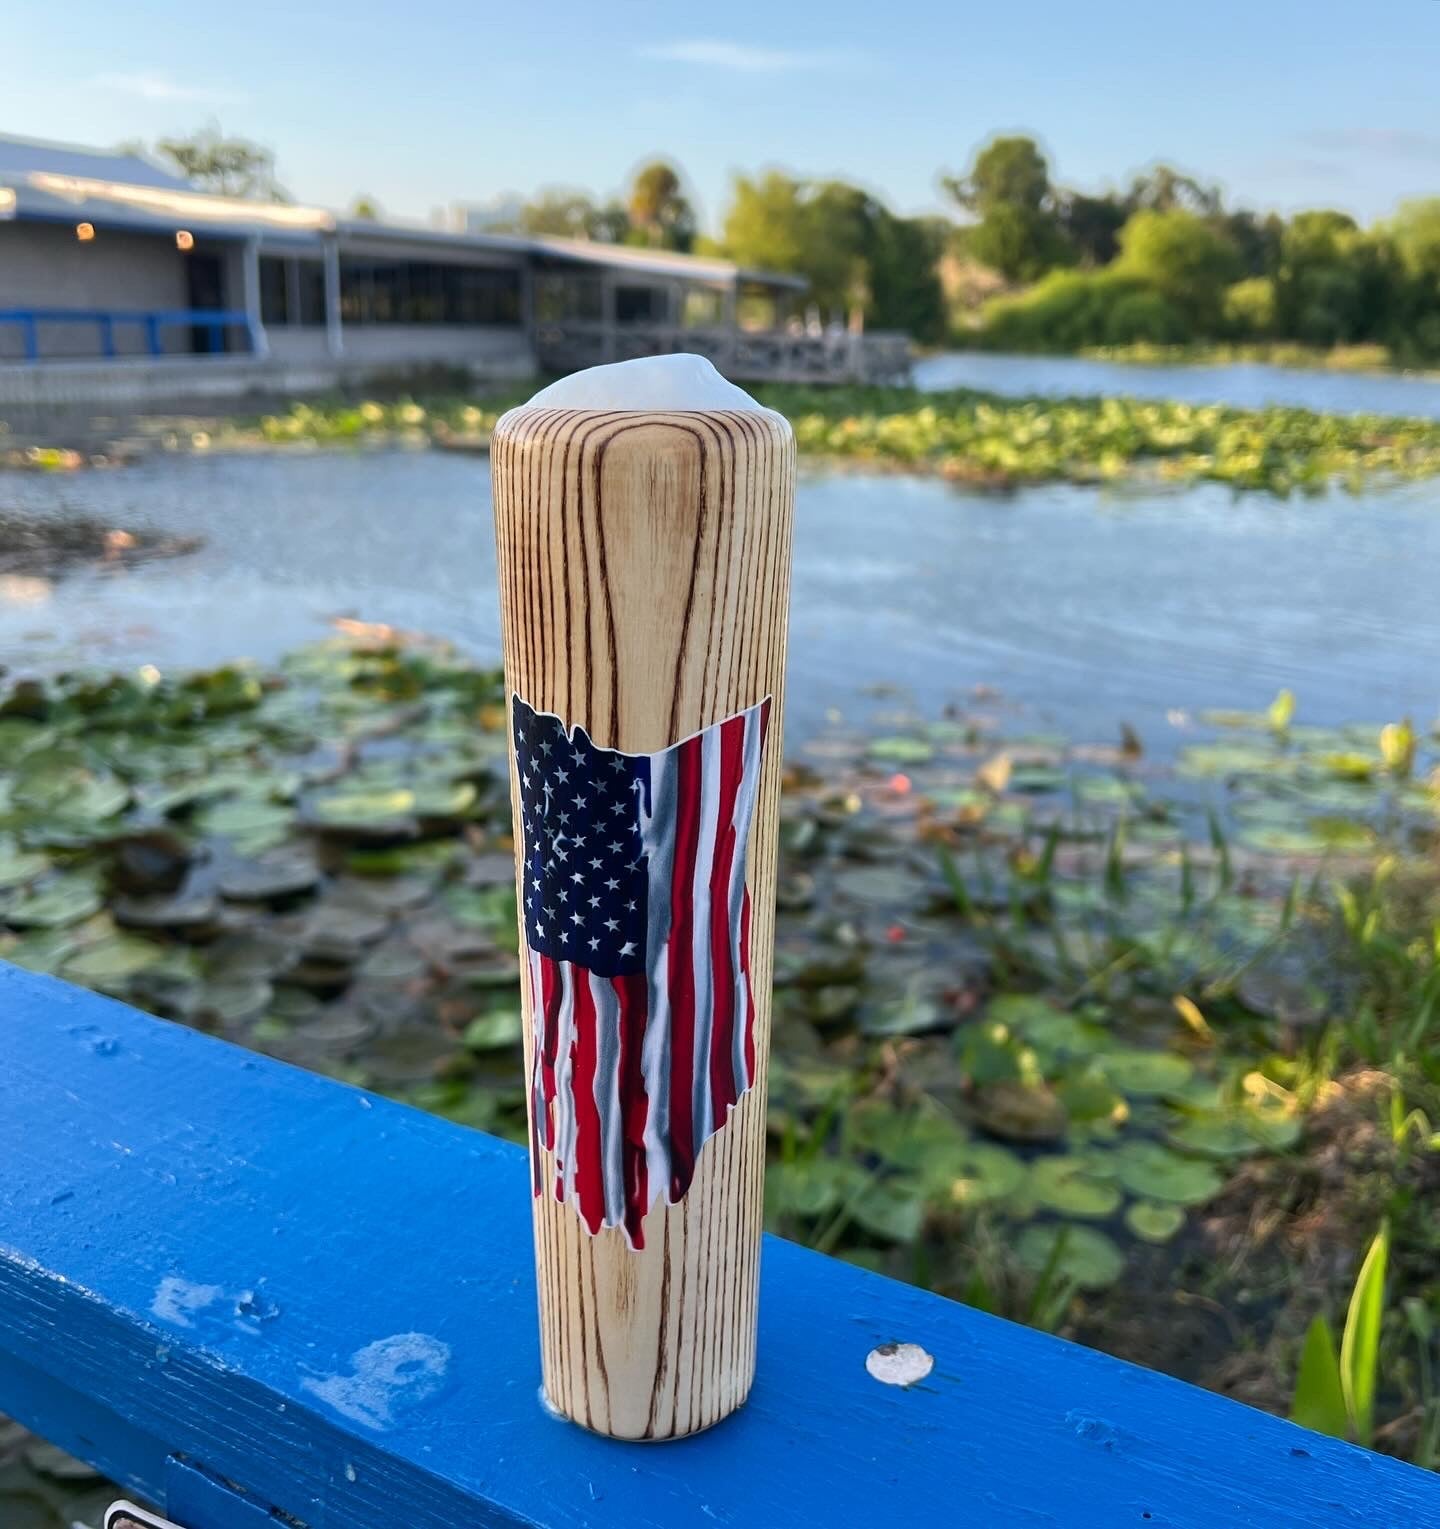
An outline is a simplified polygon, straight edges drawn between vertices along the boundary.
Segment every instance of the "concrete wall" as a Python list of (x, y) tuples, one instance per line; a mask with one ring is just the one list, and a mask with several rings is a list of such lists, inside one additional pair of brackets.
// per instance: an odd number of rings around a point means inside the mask
[[(519, 327), (466, 327), (375, 325), (343, 328), (343, 365), (364, 375), (431, 365), (464, 366), (480, 376), (509, 378), (533, 376), (537, 369), (531, 338)], [(271, 359), (290, 363), (329, 364), (326, 332), (322, 327), (274, 326), (266, 328)]]
[(327, 331), (322, 327), (308, 326), (270, 325), (265, 329), (271, 360), (289, 363), (328, 363)]
[(186, 357), (85, 361), (77, 360), (35, 364), (0, 361), (0, 410), (35, 411), (36, 421), (55, 417), (47, 410), (100, 405), (116, 412), (182, 411), (248, 399), (269, 400), (346, 388), (360, 389), (378, 381), (399, 381), (438, 362), (465, 365), (477, 382), (532, 377), (538, 371), (526, 337), (506, 331), (506, 344), (483, 354), (477, 351), (463, 358), (408, 354), (368, 360), (349, 355), (336, 360), (323, 355)]
[[(170, 239), (101, 229), (93, 241), (81, 243), (70, 224), (0, 222), (0, 308), (27, 307), (175, 310), (189, 307), (183, 256)], [(97, 356), (102, 353), (96, 326), (67, 324), (42, 325), (40, 334), (41, 356)], [(116, 327), (116, 348), (123, 354), (144, 354), (145, 340), (141, 326), (124, 324)], [(0, 361), (23, 356), (23, 338), (17, 325), (0, 323)], [(172, 329), (162, 332), (167, 352), (189, 350), (188, 331)]]
[(537, 370), (530, 336), (520, 327), (478, 327), (411, 325), (356, 325), (343, 328), (343, 354), (347, 363), (384, 367), (403, 365), (442, 364), (464, 366), (496, 376), (529, 376)]

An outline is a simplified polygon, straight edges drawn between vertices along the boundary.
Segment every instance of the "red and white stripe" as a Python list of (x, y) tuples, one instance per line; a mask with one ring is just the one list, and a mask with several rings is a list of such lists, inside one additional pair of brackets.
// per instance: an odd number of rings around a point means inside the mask
[[(553, 1194), (574, 1204), (589, 1230), (622, 1226), (632, 1247), (643, 1246), (642, 1219), (659, 1194), (676, 1204), (689, 1188), (701, 1150), (755, 1080), (755, 1051), (746, 858), (770, 707), (768, 700), (650, 758), (650, 792), (640, 822), (648, 868), (648, 922), (644, 974), (602, 977), (576, 964), (529, 951), (529, 980), (535, 1050), (532, 1080), (532, 1144), (553, 1154)], [(535, 1189), (543, 1191), (537, 1149)]]

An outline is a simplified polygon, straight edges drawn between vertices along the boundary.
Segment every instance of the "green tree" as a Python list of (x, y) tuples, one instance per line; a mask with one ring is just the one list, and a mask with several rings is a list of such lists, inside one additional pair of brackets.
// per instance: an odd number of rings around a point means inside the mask
[(633, 242), (684, 252), (691, 248), (696, 234), (696, 219), (692, 206), (683, 193), (681, 178), (671, 165), (663, 161), (655, 161), (637, 171), (626, 203)]
[(1377, 336), (1385, 325), (1386, 285), (1379, 248), (1359, 230), (1354, 218), (1337, 210), (1312, 210), (1295, 215), (1282, 234), (1276, 281), (1276, 315), (1279, 332), (1310, 344), (1329, 346)]
[(730, 203), (724, 218), (720, 243), (728, 256), (744, 267), (805, 274), (807, 239), (802, 201), (802, 183), (778, 171), (770, 171), (757, 178), (736, 175)]
[(1052, 192), (1048, 163), (1033, 139), (1024, 136), (994, 138), (977, 155), (967, 175), (963, 177), (942, 177), (942, 186), (961, 206), (983, 218), (997, 207), (1010, 207), (1039, 212), (1049, 204)]
[(629, 239), (630, 231), (629, 215), (624, 205), (615, 198), (592, 209), (586, 223), (587, 237), (599, 242), (624, 243)]
[(948, 332), (948, 319), (938, 268), (949, 240), (950, 229), (945, 220), (936, 218), (898, 218), (882, 207), (872, 229), (868, 261), (870, 297), (866, 321), (876, 328), (899, 330), (924, 343), (940, 343)]
[(218, 127), (211, 125), (187, 137), (166, 138), (157, 141), (156, 150), (171, 161), (197, 188), (228, 196), (256, 200), (287, 202), (291, 198), (276, 181), (274, 157), (270, 150), (243, 138), (224, 136)]
[(1047, 161), (1033, 140), (1022, 135), (992, 139), (978, 154), (965, 177), (942, 176), (942, 186), (958, 204), (978, 219), (968, 233), (967, 244), (973, 257), (1011, 280), (1031, 280), (1058, 265), (1069, 263), (1071, 252), (1063, 231)]
[(1218, 218), (1222, 211), (1222, 197), (1218, 187), (1204, 184), (1197, 179), (1168, 165), (1161, 163), (1135, 177), (1125, 199), (1125, 204), (1130, 212), (1147, 211), (1159, 212), (1186, 211), (1207, 218)]
[(1118, 235), (1129, 214), (1123, 202), (1113, 195), (1093, 196), (1073, 191), (1060, 193), (1059, 219), (1063, 233), (1082, 266), (1096, 267), (1108, 264), (1118, 252)]
[(805, 273), (810, 279), (812, 296), (825, 309), (838, 315), (857, 308), (869, 315), (873, 293), (871, 263), (875, 225), (885, 213), (882, 206), (861, 189), (835, 180), (805, 185), (801, 199), (801, 228), (806, 248)]
[(1440, 307), (1440, 196), (1407, 201), (1401, 205), (1386, 231), (1407, 276), (1432, 284), (1433, 296)]
[(836, 181), (806, 182), (772, 171), (758, 178), (737, 177), (732, 200), (725, 214), (721, 246), (725, 254), (742, 266), (801, 274), (809, 280), (811, 297), (824, 309), (837, 316), (858, 307), (873, 326), (901, 328), (921, 338), (941, 339), (945, 326), (943, 298), (936, 269), (949, 228), (929, 220), (899, 219), (865, 190)]
[(1248, 209), (1238, 209), (1222, 215), (1216, 223), (1237, 250), (1244, 271), (1251, 277), (1273, 276), (1278, 263), (1285, 224), (1283, 219), (1273, 212), (1262, 218)]
[(1251, 276), (1232, 284), (1225, 292), (1222, 308), (1226, 331), (1239, 340), (1259, 340), (1271, 337), (1275, 331), (1275, 284), (1272, 278), (1264, 276)]
[[(615, 202), (599, 208), (584, 192), (560, 188), (549, 188), (522, 206), (517, 221), (509, 226), (513, 231), (544, 237), (555, 237), (606, 242), (622, 242), (629, 228), (628, 216)], [(496, 225), (498, 231), (507, 225)]]
[(1404, 202), (1382, 236), (1390, 253), (1393, 267), (1388, 285), (1387, 312), (1382, 326), (1392, 348), (1402, 356), (1431, 361), (1440, 355), (1440, 197)]
[(1168, 211), (1143, 210), (1133, 214), (1120, 233), (1121, 253), (1114, 268), (1118, 274), (1134, 278), (1158, 292), (1181, 315), (1193, 335), (1207, 337), (1219, 334), (1224, 291), (1240, 274), (1239, 256), (1231, 242), (1202, 217), (1174, 208)]
[(349, 210), (349, 216), (355, 219), (371, 221), (377, 221), (381, 219), (382, 213), (379, 203), (372, 197), (365, 193), (359, 193), (353, 198)]

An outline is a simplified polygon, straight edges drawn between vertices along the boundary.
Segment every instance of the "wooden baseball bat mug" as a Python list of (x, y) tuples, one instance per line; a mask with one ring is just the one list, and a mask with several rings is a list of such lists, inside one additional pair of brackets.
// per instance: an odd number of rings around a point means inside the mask
[(556, 1412), (606, 1436), (638, 1440), (676, 1439), (710, 1426), (742, 1405), (754, 1380), (784, 681), (796, 449), (789, 423), (722, 378), (704, 358), (677, 354), (598, 367), (557, 382), (499, 420), (491, 454), (511, 754), (536, 1254), (544, 1396)]

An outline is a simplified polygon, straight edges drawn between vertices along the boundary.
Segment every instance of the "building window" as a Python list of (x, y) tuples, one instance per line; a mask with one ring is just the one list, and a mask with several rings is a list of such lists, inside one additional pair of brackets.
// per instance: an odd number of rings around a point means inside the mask
[(620, 324), (648, 324), (665, 323), (668, 319), (668, 293), (662, 288), (647, 286), (617, 286), (615, 290), (616, 321)]
[(535, 293), (536, 317), (542, 323), (558, 323), (570, 321), (597, 322), (603, 318), (603, 291), (600, 277), (591, 275), (548, 273), (537, 277)]
[(265, 325), (285, 325), (290, 323), (287, 260), (279, 258), (261, 256), (259, 263), (261, 319)]
[(323, 262), (318, 260), (296, 257), (262, 256), (259, 261), (260, 275), (261, 319), (266, 326), (321, 326), (326, 322)]
[(326, 322), (325, 278), (323, 262), (318, 260), (299, 259), (294, 262), (295, 274), (293, 289), (297, 297), (298, 323), (303, 326), (323, 326)]
[(724, 295), (720, 290), (706, 287), (690, 287), (685, 290), (682, 317), (683, 326), (687, 328), (710, 328), (723, 326), (724, 320)]
[(520, 273), (517, 269), (449, 264), (421, 261), (373, 261), (341, 257), (341, 315), (346, 324), (460, 325), (465, 326), (516, 325), (520, 323)]

